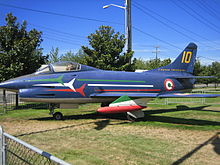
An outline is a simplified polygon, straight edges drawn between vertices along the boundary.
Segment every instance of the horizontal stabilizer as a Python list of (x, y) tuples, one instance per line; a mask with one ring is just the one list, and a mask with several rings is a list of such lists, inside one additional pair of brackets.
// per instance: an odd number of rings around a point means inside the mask
[(215, 78), (215, 76), (170, 76), (170, 78), (181, 79), (192, 79), (205, 78)]
[(195, 94), (181, 93), (173, 93), (171, 94), (162, 94), (157, 97), (162, 98), (211, 98), (220, 97), (220, 94)]

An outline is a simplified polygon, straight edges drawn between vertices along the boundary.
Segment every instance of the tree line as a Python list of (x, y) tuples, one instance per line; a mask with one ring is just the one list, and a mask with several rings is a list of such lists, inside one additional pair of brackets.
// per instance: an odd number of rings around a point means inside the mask
[[(112, 70), (135, 71), (135, 69), (151, 70), (163, 66), (167, 65), (172, 62), (169, 58), (164, 60), (158, 59), (144, 60), (140, 58), (139, 59), (133, 58), (134, 51), (127, 53), (122, 53), (125, 45), (125, 35), (115, 32), (113, 28), (109, 26), (101, 26), (93, 33), (88, 36), (89, 46), (82, 46), (77, 53), (69, 51), (62, 55), (59, 54), (59, 48), (52, 48), (48, 54), (44, 55), (40, 46), (43, 40), (42, 37), (42, 32), (34, 29), (27, 31), (27, 24), (26, 20), (21, 23), (17, 22), (17, 18), (10, 13), (5, 17), (6, 25), (0, 27), (0, 82), (11, 78), (35, 72), (42, 64), (48, 63), (52, 63), (60, 61), (72, 61), (106, 70)], [(210, 83), (220, 83), (220, 62), (214, 62), (210, 65), (201, 65), (200, 61), (196, 61), (195, 65), (194, 74), (198, 76), (211, 75), (215, 76), (218, 78), (206, 79), (199, 79), (198, 82), (207, 84)]]

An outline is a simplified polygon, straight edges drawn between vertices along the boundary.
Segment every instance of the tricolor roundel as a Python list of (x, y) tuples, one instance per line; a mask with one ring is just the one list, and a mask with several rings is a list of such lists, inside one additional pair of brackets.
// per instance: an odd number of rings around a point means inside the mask
[(167, 91), (171, 91), (174, 90), (174, 86), (175, 88), (174, 83), (171, 79), (166, 79), (164, 82), (164, 86)]

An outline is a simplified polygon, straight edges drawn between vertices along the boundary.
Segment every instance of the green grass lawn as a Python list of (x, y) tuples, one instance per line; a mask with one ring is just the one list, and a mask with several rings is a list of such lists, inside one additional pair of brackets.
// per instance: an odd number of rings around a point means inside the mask
[[(212, 164), (217, 165), (220, 161), (220, 136), (212, 137), (220, 132), (220, 105), (186, 104), (187, 108), (183, 106), (176, 109), (177, 104), (165, 105), (158, 105), (150, 104), (148, 108), (144, 110), (145, 116), (143, 119), (136, 122), (128, 122), (124, 114), (106, 115), (102, 115), (95, 113), (100, 104), (86, 104), (81, 106), (77, 110), (63, 110), (61, 111), (65, 116), (63, 121), (55, 121), (48, 115), (49, 111), (42, 109), (27, 109), (8, 111), (8, 113), (0, 116), (0, 124), (4, 126), (5, 131), (27, 142), (64, 160), (73, 164), (109, 165), (113, 164), (116, 165), (123, 164), (127, 165), (160, 164), (162, 165), (173, 164), (180, 162), (187, 165), (190, 164)], [(213, 139), (208, 142), (209, 138)]]

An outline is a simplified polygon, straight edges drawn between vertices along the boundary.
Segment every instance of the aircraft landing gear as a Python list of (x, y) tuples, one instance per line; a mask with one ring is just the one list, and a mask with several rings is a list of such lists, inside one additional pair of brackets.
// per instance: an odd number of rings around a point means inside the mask
[(63, 118), (63, 114), (61, 112), (57, 112), (53, 114), (53, 118), (56, 120), (62, 120)]
[(126, 114), (127, 119), (132, 122), (134, 122), (138, 119), (128, 114)]
[(49, 104), (49, 109), (50, 113), (49, 114), (54, 116), (52, 117), (56, 120), (62, 120), (63, 118), (63, 114), (60, 112), (58, 112), (54, 113), (54, 110), (56, 106), (56, 104)]
[(136, 111), (128, 112), (127, 113), (127, 118), (128, 120), (133, 122), (137, 121), (137, 119), (143, 118), (145, 116), (143, 111), (139, 110)]
[(110, 106), (108, 105), (112, 102), (102, 102), (101, 104), (101, 108), (102, 107)]

